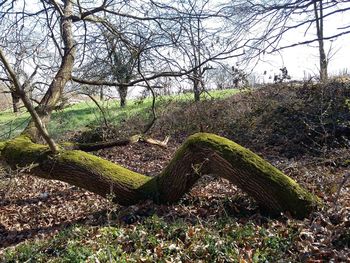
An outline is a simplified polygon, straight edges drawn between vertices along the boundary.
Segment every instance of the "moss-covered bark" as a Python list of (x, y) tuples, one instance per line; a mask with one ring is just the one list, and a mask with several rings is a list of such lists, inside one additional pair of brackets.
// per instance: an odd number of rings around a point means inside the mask
[(39, 177), (64, 181), (104, 196), (112, 195), (115, 201), (123, 205), (130, 205), (146, 199), (151, 199), (163, 203), (174, 202), (183, 196), (202, 175), (210, 173), (226, 178), (253, 197), (264, 207), (275, 213), (287, 211), (297, 217), (304, 217), (320, 202), (317, 198), (302, 188), (293, 180), (252, 152), (229, 140), (212, 134), (199, 133), (189, 137), (179, 149), (173, 159), (160, 175), (152, 178), (133, 172), (118, 165), (82, 151), (76, 150), (60, 150), (58, 154), (52, 155), (46, 146), (34, 143), (28, 137), (23, 135), (5, 143), (0, 143), (1, 157), (5, 159), (7, 163), (15, 167), (32, 166), (31, 172)]
[[(200, 168), (200, 173), (211, 173), (225, 178), (246, 192), (256, 200), (262, 206), (272, 212), (277, 212), (288, 211), (294, 215), (302, 217), (305, 216), (320, 202), (318, 198), (301, 187), (292, 179), (251, 151), (225, 138), (213, 134), (199, 133), (189, 137), (177, 154), (172, 162), (175, 163), (179, 162), (181, 166), (186, 160), (195, 157), (200, 157), (195, 161), (191, 159), (191, 168), (195, 167)], [(164, 195), (169, 195), (168, 189), (173, 184), (177, 184), (180, 174), (172, 172), (174, 164), (170, 164), (160, 177), (160, 182), (164, 184), (159, 187), (160, 191), (165, 190)], [(168, 176), (169, 172), (173, 176)]]
[(5, 142), (0, 141), (0, 154), (1, 152), (4, 148), (6, 144)]

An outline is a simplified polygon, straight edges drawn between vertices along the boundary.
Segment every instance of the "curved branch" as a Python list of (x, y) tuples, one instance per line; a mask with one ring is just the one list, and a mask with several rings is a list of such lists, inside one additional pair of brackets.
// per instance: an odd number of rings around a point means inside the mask
[(82, 95), (86, 95), (87, 96), (93, 101), (100, 111), (106, 127), (109, 127), (105, 112), (101, 106), (98, 102), (93, 96), (88, 93), (81, 92)]
[(289, 211), (293, 216), (301, 218), (307, 216), (315, 207), (321, 203), (318, 198), (301, 187), (293, 180), (249, 150), (227, 139), (209, 133), (199, 133), (189, 137), (178, 150), (175, 156), (161, 174), (155, 177), (149, 177), (129, 170), (111, 162), (81, 151), (73, 150), (62, 150), (56, 155), (50, 154), (47, 146), (33, 143), (29, 138), (23, 135), (0, 145), (1, 156), (9, 164), (13, 166), (26, 166), (36, 163), (30, 173), (43, 178), (59, 180), (81, 187), (105, 197), (112, 195), (115, 202), (124, 205), (130, 205), (146, 199), (152, 199), (157, 202), (164, 203), (175, 202), (184, 195), (203, 174), (214, 174), (227, 179), (254, 198), (261, 206), (274, 213)]

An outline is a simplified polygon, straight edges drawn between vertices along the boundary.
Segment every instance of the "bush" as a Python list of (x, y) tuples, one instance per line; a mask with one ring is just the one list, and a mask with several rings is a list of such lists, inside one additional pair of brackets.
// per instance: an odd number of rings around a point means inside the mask
[[(350, 101), (349, 97), (350, 89), (349, 83), (339, 82), (331, 82), (324, 84), (273, 84), (256, 90), (244, 91), (227, 98), (208, 99), (196, 103), (186, 100), (179, 101), (171, 100), (157, 108), (158, 118), (151, 130), (152, 136), (163, 138), (166, 134), (180, 142), (186, 137), (196, 132), (210, 132), (227, 137), (255, 151), (260, 152), (268, 150), (272, 153), (289, 157), (301, 156), (304, 154), (321, 155), (331, 148), (348, 146), (350, 134)], [(83, 133), (79, 140), (84, 142), (98, 141), (118, 138), (140, 133), (146, 122), (144, 118), (135, 116), (125, 120), (120, 126), (109, 128), (97, 128)], [(122, 131), (129, 131), (128, 135)]]
[(206, 100), (199, 103), (184, 102), (180, 103), (171, 103), (164, 109), (161, 117), (153, 128), (153, 132), (157, 134), (171, 134), (180, 140), (193, 133), (200, 131), (210, 132), (225, 136), (245, 146), (257, 151), (262, 151), (268, 149), (288, 157), (299, 156), (305, 154), (320, 155), (331, 148), (348, 146), (350, 134), (350, 102), (349, 98), (350, 90), (349, 83), (330, 82), (326, 84), (277, 84), (264, 87), (257, 90), (246, 91), (225, 99)]

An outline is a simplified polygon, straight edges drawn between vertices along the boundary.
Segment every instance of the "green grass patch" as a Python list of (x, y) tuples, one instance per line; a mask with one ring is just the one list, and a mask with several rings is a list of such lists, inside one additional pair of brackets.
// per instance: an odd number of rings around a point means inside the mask
[[(86, 101), (68, 107), (58, 112), (53, 112), (51, 121), (48, 128), (51, 135), (56, 139), (64, 135), (66, 132), (79, 130), (83, 130), (103, 124), (103, 120), (102, 115), (97, 106), (92, 101)], [(117, 125), (132, 117), (136, 116), (147, 121), (151, 113), (152, 98), (147, 98), (141, 101), (136, 99), (129, 100), (125, 108), (120, 108), (117, 101), (101, 101), (100, 103), (105, 112), (107, 119), (110, 124)], [(0, 112), (0, 140), (12, 138), (20, 133), (26, 126), (30, 117), (28, 113), (15, 114), (8, 110)], [(192, 93), (184, 94), (158, 97), (156, 103), (156, 107), (160, 108), (164, 107), (171, 102), (190, 103), (193, 99)], [(220, 91), (212, 91), (208, 94), (204, 93), (202, 97), (203, 100), (214, 99), (223, 99), (236, 93), (240, 90), (222, 90)]]

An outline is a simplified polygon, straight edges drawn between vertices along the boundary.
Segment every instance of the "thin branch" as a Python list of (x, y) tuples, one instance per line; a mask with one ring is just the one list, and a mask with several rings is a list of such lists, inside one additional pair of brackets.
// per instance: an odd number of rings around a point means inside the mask
[(95, 104), (99, 109), (101, 113), (106, 127), (109, 127), (108, 121), (107, 121), (104, 110), (103, 109), (98, 102), (91, 94), (87, 93), (82, 93), (80, 94), (85, 95), (89, 97)]
[(32, 104), (30, 100), (27, 96), (24, 90), (24, 88), (20, 83), (15, 73), (10, 64), (7, 60), (1, 48), (0, 49), (0, 59), (13, 82), (15, 90), (18, 96), (20, 96), (20, 97), (31, 116), (37, 128), (42, 136), (49, 146), (51, 151), (55, 154), (58, 150), (58, 147), (54, 141), (50, 136), (47, 131), (38, 114)]
[(334, 200), (334, 202), (333, 202), (336, 208), (338, 207), (338, 201), (340, 194), (341, 190), (345, 185), (347, 181), (350, 177), (350, 173), (346, 173), (343, 177), (343, 179), (339, 185), (337, 192), (336, 197)]
[(146, 134), (151, 128), (154, 124), (157, 118), (156, 113), (155, 106), (156, 98), (155, 93), (149, 82), (145, 77), (142, 72), (141, 67), (141, 63), (140, 58), (141, 50), (138, 54), (138, 61), (137, 68), (138, 72), (146, 84), (149, 91), (150, 89), (152, 96), (152, 107), (151, 105), (152, 113), (152, 119), (145, 128), (143, 132), (143, 134)]
[(348, 34), (350, 34), (350, 29), (349, 31), (341, 32), (341, 33), (326, 37), (320, 38), (316, 38), (309, 40), (300, 42), (285, 46), (279, 47), (281, 48), (276, 48), (269, 52), (267, 52), (268, 54), (288, 48), (297, 46), (302, 45), (309, 44), (317, 41), (324, 40), (329, 40)]

